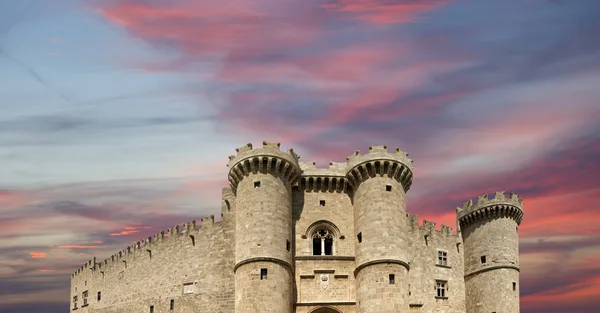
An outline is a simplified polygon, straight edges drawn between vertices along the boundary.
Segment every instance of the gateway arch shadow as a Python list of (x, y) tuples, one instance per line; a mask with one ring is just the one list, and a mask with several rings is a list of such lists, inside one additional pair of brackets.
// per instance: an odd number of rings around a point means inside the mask
[(319, 307), (321, 308), (317, 308), (309, 312), (310, 313), (343, 313), (343, 312), (337, 309), (336, 309), (329, 307)]

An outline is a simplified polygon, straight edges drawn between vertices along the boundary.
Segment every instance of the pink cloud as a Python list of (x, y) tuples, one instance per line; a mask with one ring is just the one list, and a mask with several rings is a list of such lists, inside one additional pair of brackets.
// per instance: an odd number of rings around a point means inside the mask
[(138, 233), (143, 230), (148, 229), (153, 229), (153, 226), (135, 225), (131, 226), (124, 226), (122, 231), (110, 233), (109, 236), (125, 236)]
[(54, 43), (63, 43), (64, 41), (63, 39), (57, 38), (51, 38), (50, 41)]
[(30, 252), (31, 258), (37, 259), (42, 258), (46, 258), (46, 253), (44, 252)]
[(341, 12), (353, 15), (357, 19), (372, 23), (379, 24), (405, 23), (414, 21), (423, 13), (436, 9), (451, 1), (445, 0), (426, 0), (412, 1), (408, 2), (404, 1), (366, 0), (337, 0), (321, 6), (330, 11)]
[(56, 272), (56, 270), (48, 269), (42, 269), (38, 272), (43, 273), (51, 273)]

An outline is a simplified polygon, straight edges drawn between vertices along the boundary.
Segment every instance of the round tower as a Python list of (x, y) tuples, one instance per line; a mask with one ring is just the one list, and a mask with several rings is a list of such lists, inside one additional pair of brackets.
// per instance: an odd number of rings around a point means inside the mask
[(348, 162), (346, 175), (351, 186), (355, 225), (356, 267), (354, 274), (356, 279), (357, 313), (388, 313), (408, 312), (409, 307), (407, 301), (408, 253), (405, 193), (409, 190), (412, 182), (412, 160), (408, 158), (408, 154), (398, 149), (389, 153), (386, 146), (371, 146), (368, 154), (362, 156), (359, 151), (347, 158)]
[(496, 192), (493, 199), (489, 199), (487, 194), (479, 196), (475, 205), (471, 199), (464, 203), (462, 209), (457, 207), (457, 222), (464, 244), (464, 273), (466, 297), (466, 313), (514, 312), (518, 313), (520, 309), (519, 300), (519, 262), (518, 229), (523, 216), (523, 202), (515, 193), (506, 198), (505, 192)]
[(293, 307), (292, 276), (292, 254), (291, 250), (292, 232), (292, 195), (291, 187), (298, 179), (301, 173), (298, 163), (298, 156), (290, 149), (287, 153), (279, 150), (280, 144), (263, 142), (263, 148), (255, 149), (249, 144), (237, 149), (237, 156), (230, 156), (229, 169), (229, 181), (232, 189), (236, 194), (236, 264), (234, 268), (235, 274), (235, 313), (263, 312), (282, 313), (292, 313)]

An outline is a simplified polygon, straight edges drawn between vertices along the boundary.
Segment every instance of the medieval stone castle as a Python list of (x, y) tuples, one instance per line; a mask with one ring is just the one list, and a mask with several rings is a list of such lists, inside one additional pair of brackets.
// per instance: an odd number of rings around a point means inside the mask
[(476, 202), (469, 200), (456, 210), (457, 234), (444, 224), (438, 231), (433, 223), (426, 221), (419, 225), (418, 216), (406, 213), (405, 195), (412, 185), (413, 166), (408, 154), (398, 149), (390, 152), (386, 146), (372, 146), (366, 155), (357, 151), (343, 163), (330, 163), (329, 168), (317, 168), (314, 163), (302, 163), (293, 151), (280, 151), (279, 144), (264, 142), (262, 147), (255, 148), (250, 144), (237, 149), (237, 155), (229, 157), (229, 186), (222, 191), (222, 219), (216, 223), (213, 216), (172, 228), (136, 243), (100, 262), (92, 259), (71, 275), (71, 311), (107, 313), (127, 312), (146, 313), (206, 312), (217, 313), (393, 313), (424, 312), (465, 313), (519, 313), (519, 273), (518, 228), (523, 216), (523, 201), (516, 195), (497, 191), (493, 197), (479, 196)]

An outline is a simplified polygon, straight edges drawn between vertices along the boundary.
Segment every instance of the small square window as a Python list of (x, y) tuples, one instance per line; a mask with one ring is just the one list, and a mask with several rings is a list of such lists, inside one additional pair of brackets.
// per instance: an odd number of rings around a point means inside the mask
[(286, 250), (289, 252), (291, 249), (291, 244), (289, 240), (286, 240)]
[(259, 181), (255, 181), (254, 184), (254, 188), (259, 188), (261, 184), (261, 182)]
[(389, 274), (389, 284), (395, 284), (395, 274)]
[(481, 263), (484, 264), (486, 263), (486, 256), (481, 256)]
[(194, 285), (191, 283), (187, 283), (183, 285), (183, 293), (185, 294), (189, 294), (194, 293)]
[(357, 238), (359, 243), (363, 242), (362, 241), (362, 232), (360, 232), (359, 234), (358, 232)]
[(387, 192), (391, 192), (392, 190), (392, 186), (390, 185), (386, 185), (386, 190)]
[(326, 202), (325, 200), (320, 200), (319, 204), (320, 202), (320, 206), (325, 206)]
[(261, 268), (260, 275), (260, 280), (266, 280), (267, 278), (267, 269), (265, 268)]

